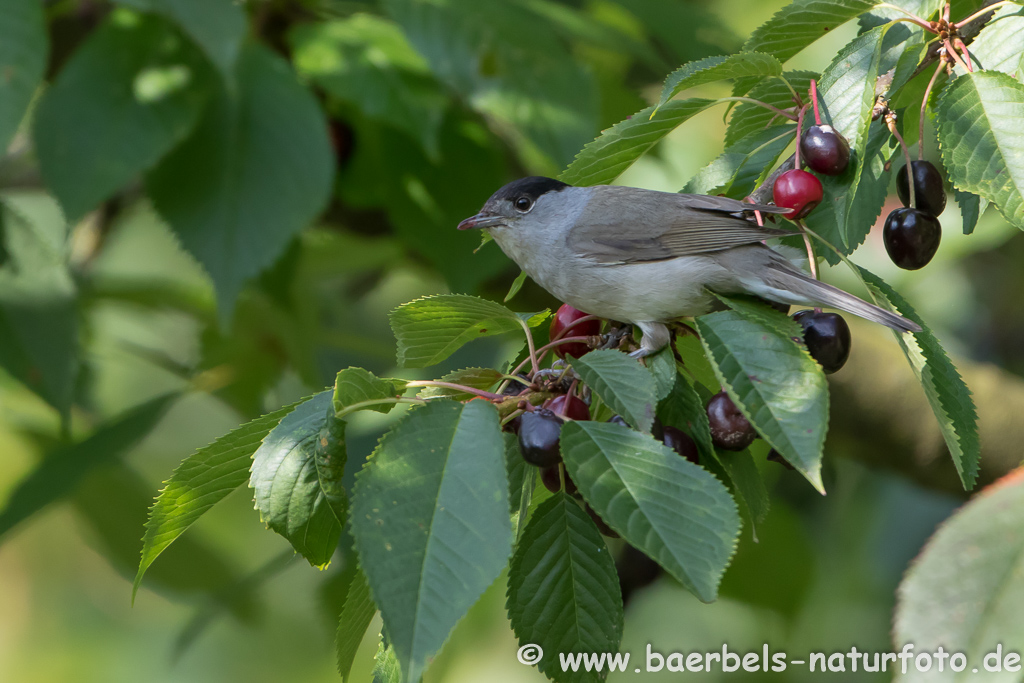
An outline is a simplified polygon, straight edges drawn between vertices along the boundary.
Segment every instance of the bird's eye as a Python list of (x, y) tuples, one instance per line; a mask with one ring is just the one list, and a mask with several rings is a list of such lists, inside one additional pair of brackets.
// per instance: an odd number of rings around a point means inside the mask
[(529, 197), (525, 196), (521, 196), (515, 200), (514, 205), (517, 210), (524, 213), (529, 211), (533, 205), (533, 201)]

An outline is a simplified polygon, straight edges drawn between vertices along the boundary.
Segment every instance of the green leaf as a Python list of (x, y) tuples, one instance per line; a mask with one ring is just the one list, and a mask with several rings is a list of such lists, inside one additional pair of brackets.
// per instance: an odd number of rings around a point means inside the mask
[(69, 419), (79, 367), (79, 326), (78, 293), (68, 268), (63, 243), (55, 245), (41, 229), (4, 205), (0, 205), (0, 210), (4, 215), (3, 224), (7, 261), (0, 266), (0, 366), (55, 408), (65, 422)]
[[(951, 652), (962, 652), (978, 671), (986, 656), (1001, 645), (1003, 655), (1024, 650), (1024, 628), (1019, 617), (1024, 609), (1024, 536), (1020, 522), (1024, 515), (1024, 470), (1018, 469), (984, 490), (939, 527), (908, 571), (898, 590), (898, 601), (895, 613), (894, 640), (898, 648), (912, 642), (916, 652), (935, 652), (939, 645)], [(913, 683), (920, 681), (967, 681), (970, 669), (960, 676), (949, 670), (944, 674), (924, 674), (911, 666), (903, 679)], [(1020, 675), (1003, 672), (986, 674), (988, 680), (1016, 680)]]
[(0, 0), (0, 16), (4, 17), (0, 25), (0, 83), (0, 152), (4, 151), (17, 129), (45, 72), (47, 57), (47, 34), (42, 3), (37, 0)]
[(561, 434), (561, 449), (567, 469), (585, 499), (604, 521), (633, 545), (655, 560), (669, 573), (705, 603), (716, 599), (718, 585), (733, 553), (740, 526), (736, 505), (726, 489), (714, 476), (649, 436), (613, 423), (575, 422), (566, 423)]
[(387, 414), (397, 405), (393, 400), (404, 392), (405, 386), (404, 380), (388, 379), (379, 378), (363, 368), (350, 367), (339, 372), (336, 377), (333, 401), (334, 412), (341, 415), (361, 408)]
[(171, 27), (160, 19), (121, 12), (115, 12), (75, 53), (40, 101), (33, 129), (42, 175), (60, 202), (68, 221), (75, 222), (150, 167), (188, 135), (197, 121), (204, 101), (210, 74), (197, 51), (181, 39)]
[(536, 667), (554, 681), (603, 681), (608, 671), (561, 671), (559, 656), (563, 654), (613, 652), (618, 649), (623, 629), (623, 606), (615, 564), (595, 524), (573, 499), (559, 491), (536, 508), (518, 543), (509, 570), (507, 608), (512, 627), (521, 645), (533, 644), (543, 649), (543, 655)]
[(784, 72), (781, 62), (773, 56), (756, 52), (748, 51), (731, 55), (708, 57), (682, 66), (667, 77), (656, 110), (684, 90), (720, 80), (750, 77), (779, 76)]
[(522, 458), (517, 435), (504, 431), (503, 436), (505, 444), (505, 465), (509, 488), (510, 515), (520, 514), (524, 495), (524, 487), (533, 467)]
[[(519, 275), (514, 280), (502, 303), (506, 303), (516, 296), (521, 289), (527, 278), (527, 274), (525, 271), (521, 271)], [(489, 233), (483, 233), (489, 237)]]
[(953, 193), (962, 214), (963, 233), (966, 235), (972, 234), (981, 216), (988, 206), (989, 202), (974, 194), (968, 192), (964, 192), (954, 187)]
[(244, 49), (237, 68), (237, 90), (222, 89), (212, 99), (194, 132), (156, 167), (148, 178), (148, 189), (156, 207), (181, 239), (182, 245), (202, 263), (214, 280), (222, 320), (229, 318), (236, 298), (244, 283), (274, 262), (297, 232), (308, 225), (325, 205), (330, 196), (334, 165), (324, 117), (313, 95), (298, 82), (286, 63), (267, 49), (256, 45)]
[(367, 14), (357, 14), (346, 19), (296, 25), (289, 38), (294, 50), (293, 58), (297, 71), (336, 99), (353, 104), (367, 116), (381, 120), (407, 132), (423, 146), (431, 157), (439, 156), (438, 137), (448, 100), (432, 77), (426, 60), (413, 49), (398, 26), (389, 20)]
[(792, 339), (802, 339), (804, 334), (803, 329), (800, 324), (787, 315), (758, 299), (746, 296), (728, 296), (713, 294), (717, 299), (745, 318), (753, 321), (772, 329), (780, 335)]
[(685, 121), (718, 102), (714, 100), (695, 98), (667, 103), (655, 113), (654, 107), (649, 107), (616, 124), (584, 147), (569, 166), (558, 178), (571, 185), (586, 186), (611, 183), (658, 142)]
[(1024, 129), (1019, 125), (1024, 116), (1024, 84), (1003, 73), (983, 71), (959, 76), (942, 91), (936, 105), (937, 129), (943, 160), (955, 188), (976, 194), (993, 203), (1010, 223), (1024, 230)]
[(438, 651), (454, 626), (505, 567), (512, 545), (504, 448), (495, 407), (481, 400), (463, 404), (443, 400), (413, 409), (381, 440), (377, 450), (357, 477), (352, 502), (352, 528), (357, 552), (407, 682), (419, 681), (430, 658)]
[(751, 522), (755, 541), (757, 538), (756, 529), (764, 520), (767, 515), (770, 505), (770, 498), (762, 477), (749, 450), (749, 448), (739, 452), (721, 452), (718, 461), (726, 473), (734, 489), (738, 501), (745, 511)]
[(657, 387), (654, 377), (636, 360), (621, 352), (613, 350), (596, 350), (571, 361), (572, 368), (601, 400), (636, 429), (649, 433), (652, 426), (657, 404)]
[(229, 82), (234, 78), (234, 70), (248, 26), (247, 18), (241, 5), (231, 0), (147, 0), (151, 3), (152, 8), (178, 23), (182, 28), (206, 54), (208, 58)]
[(143, 540), (141, 559), (133, 587), (133, 601), (146, 571), (162, 552), (207, 511), (248, 480), (252, 456), (263, 440), (283, 418), (292, 412), (302, 401), (263, 416), (238, 427), (210, 444), (194, 452), (178, 466), (159, 494), (150, 511)]
[(373, 683), (401, 683), (403, 680), (400, 666), (393, 647), (385, 644), (382, 640), (378, 647), (378, 651), (375, 657), (375, 665), (373, 671)]
[(790, 125), (777, 125), (744, 138), (734, 146), (729, 147), (718, 157), (702, 169), (688, 182), (682, 191), (693, 194), (721, 194), (738, 198), (747, 196), (762, 182), (783, 152), (795, 138), (795, 127)]
[(439, 363), (470, 341), (483, 337), (496, 335), (522, 329), (519, 319), (513, 312), (501, 305), (488, 300), (466, 295), (440, 295), (421, 298), (398, 307), (389, 316), (392, 329), (398, 342), (398, 365), (411, 368), (425, 367)]
[(733, 401), (765, 440), (799, 470), (817, 490), (824, 492), (820, 475), (822, 453), (828, 422), (828, 387), (821, 368), (802, 345), (755, 319), (734, 311), (723, 311), (699, 317), (696, 322), (702, 341), (720, 382)]
[(977, 415), (970, 391), (935, 337), (911, 306), (879, 277), (862, 268), (860, 272), (878, 304), (883, 305), (885, 301), (900, 314), (920, 325), (923, 331), (909, 334), (894, 333), (911, 366), (921, 382), (928, 400), (937, 419), (948, 448), (965, 489), (972, 489), (977, 477), (981, 446), (978, 434)]
[[(449, 373), (440, 378), (440, 381), (459, 384), (477, 389), (486, 390), (498, 383), (503, 377), (502, 373), (490, 368), (467, 368)], [(425, 387), (420, 391), (419, 397), (426, 398), (448, 397), (457, 400), (465, 400), (473, 398), (473, 394), (447, 387)]]
[[(736, 105), (731, 114), (726, 132), (725, 143), (726, 149), (734, 146), (748, 136), (759, 135), (779, 119), (775, 113), (759, 105), (744, 102)], [(794, 106), (791, 91), (781, 79), (773, 78), (758, 83), (749, 93), (749, 97), (771, 105), (777, 108), (783, 109)], [(819, 78), (819, 73), (808, 71), (789, 71), (784, 73), (784, 77), (797, 93), (808, 93), (810, 80)]]
[(743, 46), (745, 52), (761, 52), (775, 56), (781, 62), (785, 62), (805, 48), (849, 20), (870, 9), (877, 4), (874, 0), (794, 0), (754, 31)]
[(359, 646), (377, 610), (371, 598), (366, 578), (362, 571), (357, 569), (346, 594), (343, 608), (340, 615), (336, 638), (336, 655), (337, 667), (343, 681), (347, 681)]
[(179, 394), (173, 393), (153, 399), (100, 426), (95, 433), (81, 442), (57, 448), (21, 481), (15, 487), (8, 497), (6, 505), (0, 512), (0, 540), (17, 525), (52, 503), (72, 493), (89, 473), (100, 467), (112, 464), (145, 437), (162, 417)]
[(254, 491), (254, 499), (262, 520), (268, 527), (282, 536), (315, 567), (323, 569), (329, 564), (339, 539), (347, 513), (347, 497), (341, 481), (347, 456), (344, 437), (345, 421), (333, 417), (332, 392), (324, 391), (296, 407), (268, 434), (253, 455), (249, 485)]
[(1024, 27), (1024, 10), (1017, 6), (1006, 6), (999, 9), (995, 16), (981, 31), (971, 43), (970, 50), (971, 55), (987, 71), (1001, 71), (1024, 83), (1024, 43), (1020, 40)]
[(655, 381), (656, 393), (656, 402), (660, 401), (670, 394), (676, 381), (677, 371), (675, 358), (671, 348), (667, 346), (656, 354), (646, 357), (645, 361), (647, 367)]
[(677, 335), (675, 343), (676, 351), (680, 358), (681, 368), (684, 374), (716, 393), (720, 384), (713, 370), (710, 362), (698, 336), (694, 330), (694, 334)]
[(711, 439), (709, 423), (704, 401), (695, 387), (681, 373), (677, 378), (671, 393), (659, 403), (657, 415), (663, 424), (675, 427), (685, 432), (693, 439), (697, 446), (703, 461), (716, 461), (718, 457)]

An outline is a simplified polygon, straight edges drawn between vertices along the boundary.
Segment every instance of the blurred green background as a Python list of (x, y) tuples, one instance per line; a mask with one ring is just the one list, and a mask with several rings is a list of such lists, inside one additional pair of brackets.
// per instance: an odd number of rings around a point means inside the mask
[[(412, 376), (397, 367), (386, 314), (397, 305), (425, 294), (452, 291), (502, 298), (519, 270), (492, 244), (477, 250), (479, 236), (455, 231), (498, 186), (525, 174), (557, 175), (586, 141), (654, 99), (667, 72), (688, 60), (732, 51), (783, 4), (780, 0), (565, 0), (454, 0), (438, 1), (253, 0), (233, 7), (245, 20), (245, 43), (259, 42), (290, 62), (328, 120), (330, 157), (337, 168), (330, 203), (314, 223), (289, 239), (258, 277), (249, 279), (231, 310), (211, 277), (133, 179), (82, 219), (69, 223), (40, 176), (34, 132), (24, 124), (0, 161), (0, 185), (6, 240), (29, 228), (66, 268), (76, 287), (73, 313), (81, 351), (69, 431), (77, 441), (142, 405), (140, 438), (114, 434), (71, 455), (108, 458), (43, 510), (0, 532), (0, 681), (18, 683), (152, 681), (336, 681), (332, 642), (339, 606), (335, 588), (345, 557), (322, 573), (293, 558), (286, 540), (264, 530), (246, 487), (230, 495), (155, 563), (133, 608), (130, 597), (146, 509), (179, 460), (241, 422), (325, 387), (339, 369), (356, 364), (383, 375)], [(640, 658), (648, 642), (661, 652), (772, 648), (796, 658), (808, 651), (888, 651), (895, 586), (931, 531), (963, 501), (922, 393), (887, 331), (853, 321), (852, 362), (833, 379), (833, 424), (826, 452), (826, 497), (819, 496), (795, 473), (758, 459), (772, 494), (772, 509), (756, 540), (747, 528), (717, 604), (702, 605), (667, 578), (636, 594), (627, 608), (624, 648)], [(937, 258), (923, 272), (900, 272), (888, 261), (877, 228), (853, 258), (900, 289), (936, 330), (976, 392), (983, 438), (983, 480), (988, 481), (1020, 461), (1023, 349), (1021, 345), (1024, 238), (990, 210), (972, 236), (964, 236), (953, 200), (942, 216), (943, 242)], [(428, 682), (544, 680), (516, 662), (516, 643), (504, 615), (504, 580), (497, 582), (461, 624), (427, 675)], [(0, 504), (46, 458), (61, 454), (60, 415), (12, 375), (0, 372)], [(722, 150), (724, 108), (717, 108), (685, 124), (621, 177), (619, 183), (675, 192)], [(46, 73), (51, 82), (107, 21), (130, 22), (154, 6), (145, 1), (54, 0), (43, 3), (51, 48)], [(858, 28), (841, 26), (786, 65), (820, 72)], [(497, 363), (517, 350), (513, 341), (471, 344), (441, 369)], [(359, 415), (349, 433), (352, 470), (370, 452), (386, 417)], [(519, 311), (558, 305), (530, 282), (511, 304)], [(765, 674), (660, 674), (643, 674), (653, 680), (762, 679)], [(354, 680), (369, 680), (376, 641), (368, 636), (355, 665)], [(817, 680), (805, 670), (792, 669), (774, 680)], [(166, 411), (145, 402), (178, 391)], [(825, 278), (858, 291), (838, 269)], [(700, 95), (727, 95), (722, 84)], [(73, 112), (66, 135), (77, 135)]]

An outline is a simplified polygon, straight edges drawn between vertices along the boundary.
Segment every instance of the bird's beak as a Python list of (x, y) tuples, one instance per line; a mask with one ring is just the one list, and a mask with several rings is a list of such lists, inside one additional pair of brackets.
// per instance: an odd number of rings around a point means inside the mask
[(460, 230), (489, 228), (504, 224), (504, 218), (500, 216), (482, 213), (478, 214), (466, 219), (459, 223), (458, 228)]

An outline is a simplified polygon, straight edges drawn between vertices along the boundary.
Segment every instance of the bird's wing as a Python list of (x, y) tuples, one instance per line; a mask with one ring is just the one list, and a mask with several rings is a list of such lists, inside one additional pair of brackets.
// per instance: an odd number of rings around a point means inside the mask
[(629, 263), (661, 260), (708, 253), (778, 237), (795, 234), (791, 231), (759, 226), (741, 213), (757, 210), (767, 213), (783, 213), (791, 209), (762, 205), (755, 205), (723, 197), (658, 192), (626, 187), (604, 187), (589, 200), (587, 207), (567, 236), (569, 247), (581, 256), (603, 263)]

